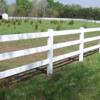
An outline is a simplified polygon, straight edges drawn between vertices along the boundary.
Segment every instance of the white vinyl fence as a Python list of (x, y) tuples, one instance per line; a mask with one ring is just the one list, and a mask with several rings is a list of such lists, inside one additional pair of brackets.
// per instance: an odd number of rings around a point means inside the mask
[[(100, 42), (96, 45), (91, 47), (85, 48), (84, 47), (84, 43), (91, 42), (91, 41), (100, 40), (100, 36), (91, 37), (87, 38), (84, 38), (84, 33), (87, 32), (93, 32), (100, 31), (100, 28), (92, 28), (84, 29), (83, 27), (79, 29), (67, 30), (59, 31), (55, 31), (51, 29), (48, 30), (48, 32), (29, 33), (22, 34), (6, 35), (0, 35), (0, 42), (4, 42), (22, 40), (31, 39), (42, 38), (46, 37), (48, 38), (47, 41), (47, 45), (39, 47), (26, 49), (17, 51), (8, 52), (0, 54), (0, 61), (9, 60), (7, 59), (12, 59), (14, 58), (23, 56), (37, 53), (48, 52), (47, 57), (47, 59), (33, 63), (15, 68), (3, 71), (0, 72), (0, 79), (6, 78), (11, 76), (14, 75), (27, 71), (33, 69), (46, 65), (47, 65), (47, 74), (49, 75), (53, 73), (53, 63), (64, 59), (78, 55), (79, 55), (79, 61), (83, 61), (83, 57), (84, 53), (97, 49), (99, 49), (100, 52)], [(58, 43), (56, 43), (55, 45), (53, 40), (55, 36), (69, 35), (73, 35), (71, 34), (80, 34), (80, 38), (79, 40), (69, 41), (68, 42)], [(53, 50), (61, 48), (70, 46), (74, 46), (75, 45), (79, 45), (79, 50), (65, 54), (59, 56), (53, 57)]]
[(77, 21), (87, 22), (100, 23), (100, 20), (96, 20), (86, 19), (72, 18), (55, 18), (41, 17), (9, 17), (10, 20), (14, 19), (13, 20), (15, 19), (20, 20), (30, 19), (33, 20), (45, 20), (54, 21), (52, 20), (61, 21), (72, 21), (70, 20)]

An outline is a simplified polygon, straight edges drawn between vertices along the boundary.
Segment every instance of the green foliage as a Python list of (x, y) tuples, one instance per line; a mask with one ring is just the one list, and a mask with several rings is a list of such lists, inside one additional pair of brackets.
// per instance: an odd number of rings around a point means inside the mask
[(18, 21), (17, 24), (20, 25), (21, 25), (21, 21)]
[(29, 21), (26, 19), (23, 21), (26, 23)]
[(78, 5), (66, 5), (59, 2), (60, 1), (54, 2), (54, 0), (16, 0), (16, 5), (13, 5), (15, 4), (8, 6), (10, 7), (8, 7), (7, 6), (8, 5), (4, 6), (5, 4), (4, 0), (0, 0), (4, 2), (3, 4), (1, 3), (0, 2), (0, 6), (1, 4), (0, 9), (3, 9), (4, 11), (5, 7), (7, 7), (8, 9), (9, 14), (11, 14), (13, 16), (28, 16), (43, 17), (54, 17), (69, 18), (82, 18), (89, 19), (100, 20), (100, 8), (94, 8), (90, 7), (88, 8), (84, 8)]
[(45, 32), (46, 30), (45, 29), (41, 29), (41, 32)]
[(55, 26), (58, 22), (55, 20), (50, 21), (51, 24), (55, 24)]
[(38, 20), (38, 23), (41, 24), (42, 22), (42, 20)]
[(72, 20), (71, 21), (70, 20), (68, 24), (70, 25), (73, 25), (74, 23), (74, 21)]
[(82, 26), (85, 28), (87, 28), (87, 25), (85, 24)]
[(8, 8), (7, 4), (6, 4), (5, 0), (0, 0), (0, 13), (7, 12)]
[(34, 23), (33, 19), (32, 21), (31, 19), (30, 24), (33, 25)]
[(28, 16), (29, 12), (30, 13), (32, 5), (31, 4), (28, 0), (16, 0), (16, 3), (17, 15), (22, 16)]
[(61, 24), (59, 22), (56, 27), (56, 30), (61, 30)]
[(35, 30), (39, 30), (38, 29), (39, 26), (37, 22), (35, 24)]

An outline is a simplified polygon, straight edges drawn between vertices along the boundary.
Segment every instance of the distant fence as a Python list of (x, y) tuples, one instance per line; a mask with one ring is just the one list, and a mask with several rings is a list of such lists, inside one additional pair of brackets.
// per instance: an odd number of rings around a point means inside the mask
[[(100, 31), (100, 28), (89, 28), (87, 29), (81, 28), (79, 29), (67, 30), (59, 31), (55, 31), (51, 29), (48, 30), (48, 32), (29, 33), (22, 34), (6, 35), (0, 35), (0, 42), (4, 42), (22, 40), (32, 39), (41, 38), (47, 37), (48, 38), (47, 41), (47, 45), (34, 48), (32, 48), (16, 51), (8, 52), (0, 54), (0, 61), (6, 60), (8, 59), (12, 59), (14, 58), (23, 56), (37, 53), (48, 52), (47, 57), (47, 59), (40, 61), (38, 61), (34, 63), (26, 65), (11, 69), (3, 71), (0, 72), (0, 79), (2, 79), (8, 77), (33, 69), (46, 65), (47, 65), (47, 73), (48, 75), (53, 73), (53, 63), (64, 59), (78, 55), (79, 55), (79, 61), (83, 61), (84, 53), (88, 52), (92, 50), (99, 49), (100, 52), (100, 43), (97, 44), (97, 45), (86, 48), (84, 48), (84, 43), (91, 42), (91, 41), (100, 40), (100, 36), (91, 37), (87, 38), (84, 38), (84, 33), (87, 32), (91, 32)], [(53, 50), (61, 48), (70, 46), (74, 46), (75, 45), (79, 45), (79, 50), (65, 54), (58, 56), (54, 57), (53, 54)], [(71, 34), (79, 34), (80, 38), (77, 40), (70, 41), (61, 43), (56, 43), (56, 45), (53, 41), (55, 36), (69, 35), (73, 35)]]
[(9, 19), (19, 19), (17, 20), (23, 19), (27, 19), (40, 20), (51, 20), (64, 21), (70, 21), (71, 20), (78, 21), (91, 22), (96, 23), (100, 23), (100, 20), (95, 20), (85, 19), (81, 19), (75, 18), (77, 19), (73, 18), (55, 18), (41, 17), (9, 17)]

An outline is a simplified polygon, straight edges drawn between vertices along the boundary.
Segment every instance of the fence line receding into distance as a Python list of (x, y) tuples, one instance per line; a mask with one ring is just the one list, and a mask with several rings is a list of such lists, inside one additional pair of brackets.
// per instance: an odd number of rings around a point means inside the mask
[(61, 21), (72, 21), (70, 20), (76, 21), (80, 21), (87, 22), (100, 23), (100, 20), (96, 20), (86, 19), (72, 18), (55, 18), (41, 17), (9, 17), (10, 20), (15, 20), (13, 19), (18, 20), (46, 20), (51, 21), (49, 20), (54, 21), (52, 20)]

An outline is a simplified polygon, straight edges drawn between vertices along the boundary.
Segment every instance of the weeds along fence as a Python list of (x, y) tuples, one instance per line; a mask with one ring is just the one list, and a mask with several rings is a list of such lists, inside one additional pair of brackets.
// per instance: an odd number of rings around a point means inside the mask
[[(99, 49), (100, 52), (100, 41), (97, 45), (86, 48), (84, 48), (84, 44), (88, 42), (94, 41), (96, 40), (100, 40), (100, 36), (99, 36), (84, 38), (84, 33), (87, 32), (93, 32), (100, 31), (100, 28), (92, 28), (84, 29), (83, 27), (79, 29), (67, 30), (59, 31), (55, 31), (51, 29), (48, 30), (48, 32), (42, 32), (34, 33), (22, 34), (6, 35), (0, 35), (0, 42), (6, 42), (10, 41), (14, 42), (12, 41), (24, 40), (31, 39), (42, 38), (46, 37), (47, 39), (47, 45), (34, 48), (32, 48), (16, 51), (9, 52), (5, 52), (0, 54), (0, 61), (3, 61), (8, 59), (12, 59), (14, 58), (23, 56), (37, 53), (48, 52), (47, 55), (47, 59), (41, 60), (43, 61), (38, 61), (34, 63), (29, 64), (15, 68), (3, 71), (0, 72), (0, 79), (6, 78), (23, 72), (40, 67), (46, 65), (47, 65), (47, 73), (48, 75), (53, 74), (53, 63), (64, 59), (78, 55), (79, 55), (79, 61), (83, 61), (84, 53), (97, 49)], [(54, 57), (53, 55), (53, 51), (56, 49), (57, 49), (70, 46), (74, 46), (75, 45), (79, 45), (79, 49), (76, 51), (65, 54), (58, 56)], [(53, 42), (55, 36), (69, 35), (73, 35), (71, 34), (79, 34), (79, 37), (81, 37), (77, 40), (70, 41), (61, 43), (56, 43), (55, 45), (54, 40)]]

